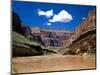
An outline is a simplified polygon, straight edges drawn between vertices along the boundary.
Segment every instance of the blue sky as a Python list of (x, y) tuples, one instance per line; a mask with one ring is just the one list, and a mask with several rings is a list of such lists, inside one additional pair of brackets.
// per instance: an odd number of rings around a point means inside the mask
[(92, 10), (96, 9), (96, 7), (94, 6), (89, 6), (79, 5), (63, 4), (47, 3), (33, 2), (17, 1), (13, 1), (12, 4), (12, 11), (13, 11), (19, 15), (23, 25), (25, 25), (31, 27), (41, 27), (46, 28), (44, 27), (48, 28), (61, 29), (68, 29), (66, 30), (74, 31), (77, 26), (79, 26), (79, 25), (82, 21), (83, 20), (87, 17), (89, 11)]

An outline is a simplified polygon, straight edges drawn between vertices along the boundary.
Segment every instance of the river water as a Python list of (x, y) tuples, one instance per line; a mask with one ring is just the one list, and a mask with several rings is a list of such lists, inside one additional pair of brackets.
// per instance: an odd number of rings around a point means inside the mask
[(90, 69), (94, 69), (96, 68), (96, 64), (95, 57), (91, 56), (74, 56), (60, 55), (55, 55), (53, 56), (39, 56), (25, 57), (21, 57), (13, 58), (12, 60), (13, 68), (16, 69), (17, 74), (18, 73), (23, 73), (38, 72), (43, 72), (52, 71), (56, 71), (71, 70), (75, 70)]

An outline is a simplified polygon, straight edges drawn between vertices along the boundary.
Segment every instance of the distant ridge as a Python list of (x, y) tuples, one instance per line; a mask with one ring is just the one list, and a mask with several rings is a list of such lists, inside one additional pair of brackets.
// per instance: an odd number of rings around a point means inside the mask
[(72, 32), (66, 29), (59, 29), (49, 28), (37, 27), (32, 27), (31, 30), (36, 29), (45, 31), (56, 32), (67, 32), (71, 33)]

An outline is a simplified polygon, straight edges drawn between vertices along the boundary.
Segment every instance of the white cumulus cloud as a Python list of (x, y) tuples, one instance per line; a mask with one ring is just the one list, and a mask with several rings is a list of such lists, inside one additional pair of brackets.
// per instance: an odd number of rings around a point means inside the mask
[(44, 11), (40, 10), (38, 10), (38, 14), (39, 16), (43, 15), (41, 16), (46, 16), (47, 18), (51, 18), (49, 17), (53, 16), (53, 10)]
[(54, 15), (52, 19), (49, 19), (49, 22), (65, 22), (66, 23), (71, 21), (72, 19), (73, 21), (73, 18), (71, 14), (64, 10), (61, 11), (57, 14)]

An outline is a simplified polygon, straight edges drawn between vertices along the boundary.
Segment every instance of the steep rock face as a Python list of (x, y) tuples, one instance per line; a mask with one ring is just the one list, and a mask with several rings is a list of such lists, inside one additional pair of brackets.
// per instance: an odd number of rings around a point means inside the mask
[(13, 49), (12, 54), (14, 56), (31, 56), (42, 55), (47, 54), (50, 53), (48, 54), (52, 53), (56, 53), (54, 51), (44, 47), (44, 46), (41, 45), (36, 42), (32, 41), (29, 40), (29, 39), (22, 35), (18, 33), (13, 31), (12, 34), (12, 39), (13, 41), (12, 46), (13, 44), (12, 51)]
[(78, 37), (80, 36), (80, 35), (85, 33), (96, 28), (96, 11), (95, 10), (91, 10), (88, 14), (88, 15), (81, 23), (76, 29), (75, 33), (77, 38)]
[(21, 27), (21, 22), (20, 18), (17, 14), (13, 12), (12, 15), (12, 30), (17, 32), (21, 33), (21, 29), (22, 25)]
[(66, 44), (67, 42), (68, 44), (70, 40), (70, 36), (71, 37), (73, 33), (69, 31), (65, 30), (59, 30), (49, 29), (35, 28), (30, 29), (32, 30), (32, 31), (33, 40), (37, 40), (37, 41), (42, 43), (40, 44), (43, 44), (45, 46), (54, 46), (52, 47), (62, 46)]
[(58, 52), (58, 53), (63, 54), (70, 54), (81, 55), (92, 54), (90, 53), (94, 54), (93, 53), (95, 54), (96, 50), (96, 14), (95, 10), (91, 10), (93, 11), (90, 11), (88, 15), (85, 19), (86, 20), (83, 20), (81, 24), (77, 27), (75, 32), (73, 36), (74, 36), (74, 39), (70, 45), (70, 46), (63, 49)]
[[(25, 56), (38, 55), (43, 55), (43, 53), (41, 49), (41, 48), (38, 50), (36, 50), (37, 46), (39, 49), (40, 46), (36, 43), (29, 40), (24, 36), (14, 31), (12, 33), (12, 39), (13, 41), (12, 46), (13, 44), (12, 51), (13, 49), (12, 54), (14, 56)], [(31, 46), (32, 44), (32, 48)]]
[(82, 35), (72, 42), (72, 44), (67, 48), (70, 49), (63, 54), (71, 54), (80, 55), (91, 54), (95, 54), (96, 50), (96, 33), (95, 35), (96, 31), (97, 30), (94, 30), (90, 31)]
[(31, 34), (31, 30), (28, 26), (24, 26), (21, 24), (21, 20), (19, 16), (15, 13), (13, 11), (12, 20), (12, 30), (21, 34), (25, 36), (26, 37), (30, 36)]
[[(53, 50), (49, 49), (34, 41), (32, 39), (31, 29), (27, 26), (22, 25), (20, 18), (17, 14), (13, 12), (12, 17), (12, 56), (31, 56), (42, 55), (55, 53)], [(33, 39), (40, 41), (38, 42), (42, 42), (41, 39), (40, 35), (37, 40), (37, 38), (35, 38)], [(37, 34), (34, 36), (39, 36)]]

